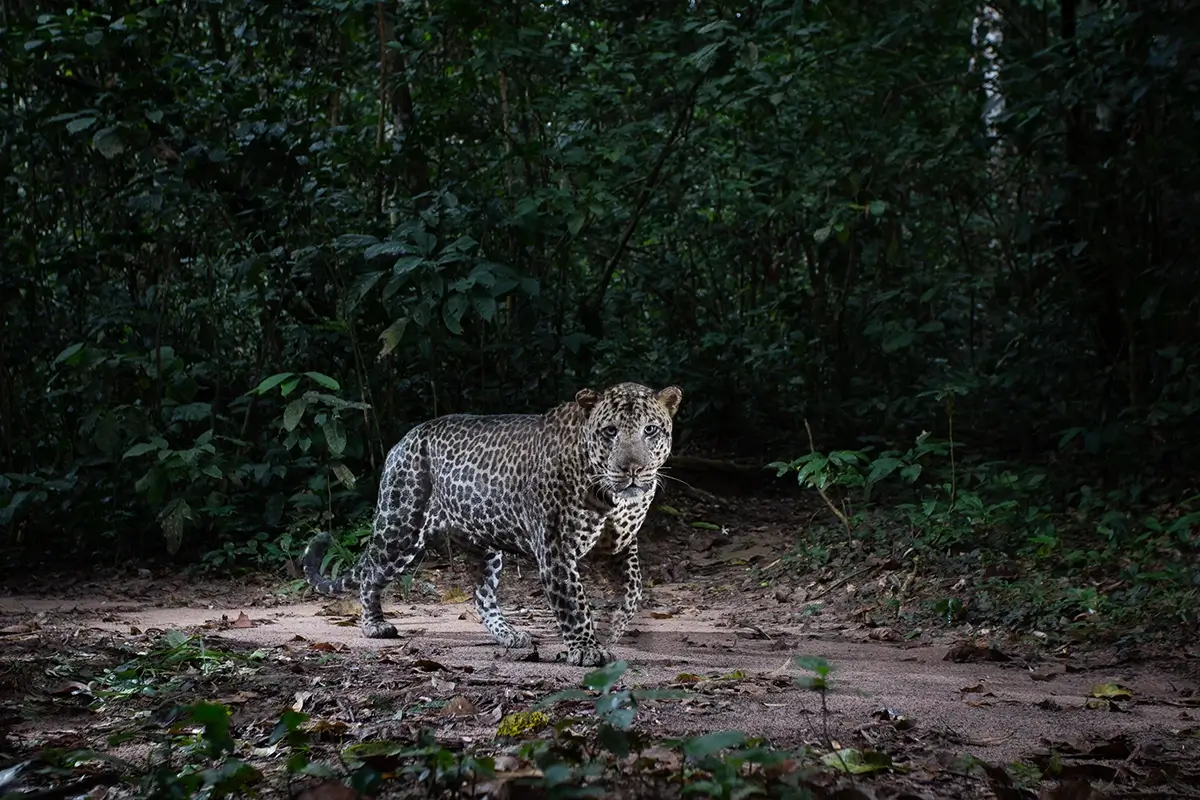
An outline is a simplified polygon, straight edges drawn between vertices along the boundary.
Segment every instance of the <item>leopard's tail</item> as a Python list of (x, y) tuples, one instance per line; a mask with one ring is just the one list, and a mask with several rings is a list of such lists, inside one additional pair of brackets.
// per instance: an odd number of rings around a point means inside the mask
[(330, 534), (323, 532), (312, 538), (307, 546), (302, 559), (303, 570), (306, 580), (318, 592), (322, 594), (338, 594), (349, 588), (355, 587), (358, 583), (356, 567), (348, 569), (336, 579), (325, 578), (320, 572), (322, 561), (332, 541)]

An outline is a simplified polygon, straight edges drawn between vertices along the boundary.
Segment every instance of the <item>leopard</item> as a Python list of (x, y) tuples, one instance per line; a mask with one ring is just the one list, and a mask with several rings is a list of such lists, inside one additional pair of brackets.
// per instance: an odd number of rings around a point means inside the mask
[[(644, 595), (638, 539), (672, 449), (674, 421), (682, 399), (682, 389), (674, 384), (660, 390), (626, 381), (600, 390), (583, 388), (570, 400), (542, 414), (447, 414), (415, 425), (389, 451), (382, 471), (371, 534), (357, 562), (333, 580), (319, 571), (332, 538), (326, 531), (311, 538), (302, 560), (305, 579), (319, 594), (338, 595), (357, 586), (361, 605), (361, 631), (367, 639), (392, 639), (400, 632), (382, 616), (382, 591), (420, 557), (431, 542), (446, 537), (473, 560), (475, 608), (490, 637), (507, 650), (537, 647), (531, 635), (513, 626), (500, 609), (498, 589), (506, 555), (531, 560), (567, 650), (554, 657), (572, 666), (595, 667), (612, 662), (612, 651), (638, 611)], [(581, 578), (581, 563), (601, 541), (607, 570), (620, 591), (603, 644)]]

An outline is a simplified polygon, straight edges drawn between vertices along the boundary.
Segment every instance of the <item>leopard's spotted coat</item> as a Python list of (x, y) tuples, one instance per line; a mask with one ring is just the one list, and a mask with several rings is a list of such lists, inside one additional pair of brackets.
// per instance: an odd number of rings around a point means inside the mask
[(444, 533), (480, 559), (475, 604), (487, 630), (504, 647), (526, 647), (532, 639), (508, 623), (498, 605), (497, 590), (505, 552), (532, 557), (567, 647), (564, 659), (572, 665), (597, 666), (612, 658), (599, 641), (579, 573), (579, 563), (605, 534), (612, 539), (613, 553), (624, 596), (614, 614), (607, 642), (610, 647), (621, 637), (641, 602), (642, 585), (637, 536), (654, 496), (659, 470), (671, 452), (673, 419), (683, 394), (675, 385), (657, 392), (636, 383), (620, 383), (599, 393), (589, 389), (543, 415), (445, 416), (417, 425), (389, 452), (382, 477), (372, 536), (357, 565), (334, 581), (321, 576), (319, 569), (330, 538), (324, 533), (311, 540), (304, 557), (305, 578), (321, 593), (336, 593), (358, 585), (362, 607), (362, 630), (368, 638), (395, 638), (397, 629), (383, 620), (381, 591), (421, 554), (430, 538)]

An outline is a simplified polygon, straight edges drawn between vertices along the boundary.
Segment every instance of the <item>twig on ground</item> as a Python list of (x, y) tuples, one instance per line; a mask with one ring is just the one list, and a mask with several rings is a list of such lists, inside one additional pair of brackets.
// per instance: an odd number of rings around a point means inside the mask
[(805, 597), (805, 602), (809, 602), (820, 598), (826, 595), (862, 574), (871, 571), (883, 565), (879, 564), (873, 564), (862, 568), (839, 579), (822, 591), (814, 595)]

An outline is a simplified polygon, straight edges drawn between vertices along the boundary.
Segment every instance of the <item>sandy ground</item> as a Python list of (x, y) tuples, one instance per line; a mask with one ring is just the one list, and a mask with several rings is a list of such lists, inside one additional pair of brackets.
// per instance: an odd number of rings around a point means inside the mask
[[(1194, 731), (1196, 685), (1185, 664), (1120, 663), (1098, 654), (1068, 657), (1011, 651), (1010, 661), (947, 661), (954, 640), (876, 641), (871, 631), (832, 611), (800, 614), (787, 603), (701, 601), (693, 585), (667, 584), (653, 588), (650, 602), (614, 655), (628, 662), (627, 684), (646, 687), (680, 687), (697, 692), (694, 700), (654, 702), (643, 709), (642, 723), (661, 736), (682, 736), (736, 728), (788, 748), (833, 740), (860, 747), (876, 746), (917, 769), (942, 768), (963, 752), (997, 765), (1046, 757), (1050, 748), (1085, 753), (1104, 743), (1118, 742), (1126, 780), (1146, 778), (1155, 763), (1190, 764), (1200, 750)], [(262, 711), (267, 717), (304, 692), (309, 708), (371, 727), (370, 694), (405, 685), (426, 701), (466, 697), (470, 711), (440, 734), (466, 742), (489, 739), (501, 714), (527, 707), (540, 695), (577, 686), (585, 671), (552, 660), (562, 648), (547, 609), (526, 579), (507, 604), (511, 620), (541, 641), (537, 652), (504, 652), (493, 645), (468, 602), (391, 602), (384, 608), (402, 631), (401, 640), (365, 640), (351, 617), (353, 602), (297, 602), (268, 591), (245, 593), (240, 602), (220, 602), (239, 593), (193, 584), (159, 596), (97, 598), (79, 590), (69, 599), (17, 595), (0, 598), (0, 624), (32, 623), (38, 630), (25, 636), (101, 637), (147, 639), (169, 630), (202, 634), (213, 648), (235, 642), (285, 656), (316, 649), (338, 656), (322, 669), (271, 684), (280, 701)], [(817, 694), (794, 683), (796, 655), (824, 657), (834, 668), (826, 715)], [(1087, 708), (1089, 696), (1098, 684), (1118, 684), (1132, 690), (1132, 699), (1118, 702), (1115, 710)], [(47, 730), (43, 720), (16, 726), (16, 734)], [(216, 695), (227, 700), (233, 687), (216, 687)], [(1153, 755), (1153, 764), (1131, 761), (1137, 755)]]
[[(1085, 798), (1049, 778), (1082, 779), (1113, 797), (1200, 797), (1200, 657), (1195, 647), (1151, 652), (1135, 646), (1100, 649), (959, 626), (887, 627), (876, 610), (917, 578), (891, 559), (865, 567), (830, 564), (807, 577), (789, 573), (783, 558), (795, 546), (796, 525), (814, 513), (785, 498), (747, 503), (720, 516), (716, 506), (703, 511), (738, 534), (674, 525), (642, 546), (650, 585), (645, 606), (614, 654), (629, 664), (622, 686), (687, 689), (690, 699), (647, 702), (639, 709), (638, 726), (652, 737), (681, 737), (734, 728), (783, 748), (846, 746), (883, 751), (905, 769), (869, 776), (877, 790), (927, 797), (987, 796)], [(433, 728), (440, 741), (458, 746), (491, 743), (502, 716), (530, 708), (553, 691), (578, 687), (587, 670), (553, 661), (563, 648), (543, 597), (527, 571), (506, 570), (500, 599), (511, 621), (540, 640), (536, 652), (504, 652), (493, 644), (464, 595), (472, 589), (461, 562), (433, 554), (419, 570), (409, 597), (385, 596), (385, 613), (402, 631), (397, 641), (366, 640), (358, 630), (354, 600), (315, 601), (278, 575), (238, 580), (205, 580), (171, 571), (129, 570), (110, 576), (43, 576), (23, 586), (0, 586), (0, 747), (7, 737), (19, 753), (38, 747), (94, 746), (129, 720), (96, 714), (62, 686), (84, 684), (136, 653), (152, 650), (169, 630), (202, 636), (207, 647), (265, 654), (255, 669), (197, 676), (186, 697), (216, 699), (235, 708), (233, 724), (243, 741), (264, 741), (284, 709), (292, 707), (332, 724), (348, 740), (411, 739), (418, 728)], [(1035, 766), (1031, 793), (964, 776), (960, 758), (966, 754), (1017, 773)], [(819, 695), (797, 683), (796, 656), (824, 657), (832, 667), (826, 711)], [(920, 577), (928, 596), (942, 596), (960, 579)], [(1106, 702), (1091, 696), (1114, 683), (1129, 693)], [(985, 658), (979, 642), (1000, 650), (1003, 661)], [(610, 597), (604, 586), (588, 582), (594, 598)]]

